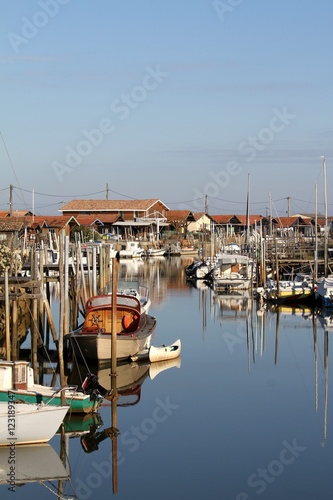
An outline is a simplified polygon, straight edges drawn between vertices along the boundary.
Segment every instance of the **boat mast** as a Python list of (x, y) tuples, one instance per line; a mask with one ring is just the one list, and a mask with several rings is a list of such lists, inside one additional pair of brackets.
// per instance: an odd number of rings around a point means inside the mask
[(321, 156), (323, 163), (324, 185), (324, 195), (325, 217), (324, 239), (324, 276), (327, 277), (328, 273), (328, 225), (327, 204), (327, 187), (326, 166), (326, 160), (324, 156)]
[(246, 217), (246, 250), (248, 253), (249, 237), (249, 228), (250, 224), (249, 217), (249, 205), (250, 187), (250, 173), (248, 173), (248, 183), (247, 198)]
[(318, 216), (317, 209), (318, 199), (318, 195), (317, 184), (315, 184), (315, 241), (314, 262), (314, 282), (316, 282), (318, 277), (318, 243), (317, 232)]

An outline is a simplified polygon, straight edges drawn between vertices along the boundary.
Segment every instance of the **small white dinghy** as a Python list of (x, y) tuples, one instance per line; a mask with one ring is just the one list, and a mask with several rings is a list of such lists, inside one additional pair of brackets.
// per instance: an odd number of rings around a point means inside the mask
[(132, 361), (136, 361), (145, 360), (149, 359), (150, 362), (155, 362), (164, 361), (176, 358), (180, 355), (181, 351), (181, 342), (179, 338), (178, 340), (169, 346), (164, 346), (156, 347), (152, 346), (149, 348), (139, 352), (134, 356), (130, 357)]

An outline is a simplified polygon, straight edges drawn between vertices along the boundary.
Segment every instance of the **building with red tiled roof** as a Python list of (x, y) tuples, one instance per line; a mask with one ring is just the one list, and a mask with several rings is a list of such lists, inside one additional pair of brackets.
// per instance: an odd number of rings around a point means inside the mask
[(189, 224), (196, 221), (195, 217), (193, 212), (188, 210), (169, 210), (166, 215), (166, 220), (168, 224), (171, 231), (182, 234), (187, 233)]
[(5, 216), (0, 218), (0, 241), (8, 240), (13, 239), (18, 241), (24, 233), (25, 228), (24, 223), (20, 221), (14, 220)]
[(152, 233), (159, 233), (160, 227), (164, 225), (166, 220), (166, 215), (170, 210), (160, 199), (143, 199), (141, 200), (73, 200), (63, 206), (60, 210), (64, 214), (73, 215), (81, 223), (80, 216), (95, 216), (95, 219), (102, 223), (103, 229), (102, 234), (121, 234), (126, 236), (124, 237), (149, 238)]
[(169, 209), (163, 202), (157, 199), (144, 199), (142, 200), (73, 200), (61, 207), (60, 211), (64, 214), (70, 214), (76, 216), (80, 214), (97, 214), (105, 213), (117, 215), (121, 217), (125, 220), (133, 220), (137, 218), (151, 217), (154, 213), (158, 213), (164, 218)]

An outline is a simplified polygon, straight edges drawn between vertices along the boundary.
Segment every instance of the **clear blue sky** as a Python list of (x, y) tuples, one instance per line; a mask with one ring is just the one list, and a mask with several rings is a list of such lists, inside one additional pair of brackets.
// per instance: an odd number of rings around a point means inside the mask
[(265, 215), (271, 205), (273, 214), (286, 215), (288, 196), (291, 200), (291, 213), (314, 212), (315, 184), (318, 184), (318, 209), (323, 213), (323, 165), (320, 156), (325, 154), (327, 166), (329, 214), (333, 214), (333, 152), (332, 148), (333, 86), (333, 3), (326, 0), (227, 0), (223, 1), (203, 0), (0, 0), (1, 65), (0, 120), (0, 210), (8, 209), (9, 185), (14, 185), (14, 209), (34, 208), (37, 214), (56, 214), (62, 203), (74, 198), (104, 198), (108, 183), (109, 199), (136, 198), (159, 198), (172, 209), (203, 210), (206, 195), (210, 214), (245, 213), (248, 178), (250, 173), (250, 212)]

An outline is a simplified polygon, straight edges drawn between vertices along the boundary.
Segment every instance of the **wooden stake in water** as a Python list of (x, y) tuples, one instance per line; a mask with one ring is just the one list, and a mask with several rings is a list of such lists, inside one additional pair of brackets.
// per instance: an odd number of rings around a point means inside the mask
[(117, 259), (113, 257), (112, 262), (112, 324), (111, 347), (111, 378), (112, 400), (111, 404), (113, 437), (112, 438), (112, 479), (113, 493), (117, 493), (117, 383), (116, 379), (117, 375), (117, 335), (116, 331), (117, 311)]
[(112, 318), (111, 350), (111, 378), (116, 376), (117, 358), (117, 335), (116, 331), (117, 315), (117, 259), (113, 257), (112, 262)]
[(10, 328), (10, 312), (9, 295), (8, 274), (8, 268), (6, 268), (5, 271), (5, 317), (6, 339), (6, 359), (7, 361), (11, 360), (11, 349)]

